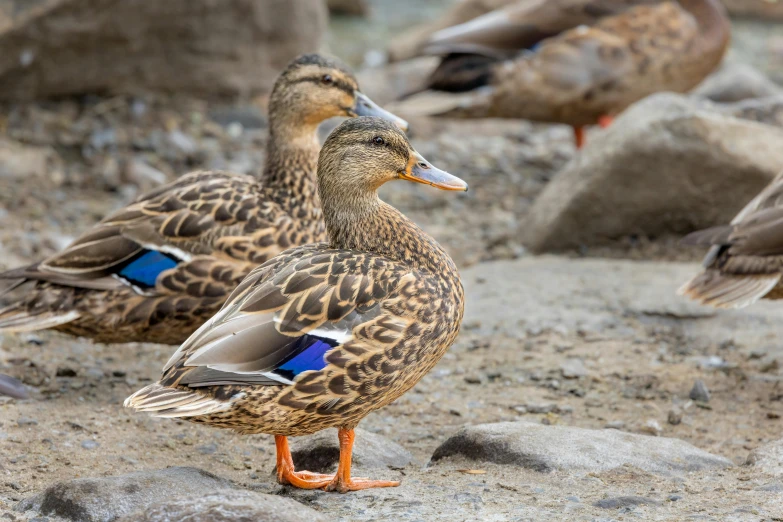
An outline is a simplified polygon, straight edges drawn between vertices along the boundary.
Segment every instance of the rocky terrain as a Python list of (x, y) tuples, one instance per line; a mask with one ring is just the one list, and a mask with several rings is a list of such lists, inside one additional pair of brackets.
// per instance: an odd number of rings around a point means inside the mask
[[(174, 348), (154, 345), (105, 346), (50, 333), (0, 336), (0, 371), (22, 380), (31, 392), (26, 401), (0, 397), (0, 521), (102, 521), (477, 520), (497, 521), (582, 520), (693, 520), (738, 521), (783, 520), (783, 362), (781, 304), (763, 302), (741, 311), (719, 312), (687, 303), (674, 293), (697, 269), (702, 252), (678, 245), (680, 236), (696, 227), (725, 222), (783, 168), (783, 76), (783, 47), (768, 23), (745, 20), (736, 23), (735, 44), (726, 67), (690, 96), (657, 95), (633, 107), (608, 130), (592, 130), (585, 151), (575, 153), (568, 128), (519, 122), (412, 120), (412, 143), (433, 163), (466, 179), (472, 190), (457, 197), (417, 185), (393, 183), (382, 194), (443, 243), (461, 267), (468, 305), (461, 335), (438, 366), (407, 395), (362, 422), (355, 449), (355, 475), (402, 480), (401, 487), (342, 495), (280, 487), (274, 480), (274, 445), (270, 436), (248, 436), (132, 413), (120, 407), (126, 396), (155, 379)], [(208, 101), (179, 95), (130, 93), (35, 102), (2, 102), (0, 126), (0, 269), (15, 267), (57, 251), (88, 226), (142, 192), (191, 169), (217, 167), (251, 174), (262, 166), (267, 126), (262, 100)], [(375, 47), (365, 46), (381, 23), (388, 38), (416, 8), (406, 4), (393, 14), (385, 2), (373, 1), (361, 32), (353, 32), (357, 18), (333, 20), (327, 42), (359, 67), (364, 91), (381, 102), (389, 102), (420, 66), (374, 65)], [(336, 469), (336, 434), (330, 431), (292, 441), (296, 465), (323, 472)], [(429, 0), (419, 14), (424, 20), (448, 2)]]

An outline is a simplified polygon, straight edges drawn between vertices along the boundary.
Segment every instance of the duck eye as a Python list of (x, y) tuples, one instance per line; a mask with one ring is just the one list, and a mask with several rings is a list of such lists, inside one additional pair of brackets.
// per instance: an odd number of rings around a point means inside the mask
[(385, 145), (386, 142), (385, 141), (382, 137), (378, 136), (377, 136), (373, 138), (372, 142), (376, 145), (380, 146)]
[(334, 81), (331, 75), (327, 74), (326, 74), (321, 78), (321, 82), (326, 85), (329, 85), (333, 83)]

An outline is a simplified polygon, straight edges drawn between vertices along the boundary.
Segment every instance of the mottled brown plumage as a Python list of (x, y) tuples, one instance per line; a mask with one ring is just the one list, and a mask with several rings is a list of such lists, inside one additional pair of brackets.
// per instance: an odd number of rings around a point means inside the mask
[[(4, 297), (7, 306), (0, 309), (0, 331), (25, 331), (51, 328), (103, 342), (146, 342), (179, 344), (219, 309), (233, 289), (255, 267), (289, 247), (327, 239), (315, 181), (319, 145), (316, 138), (317, 125), (329, 117), (381, 114), (403, 126), (404, 122), (379, 108), (358, 91), (356, 79), (342, 63), (316, 55), (305, 55), (293, 61), (280, 76), (271, 95), (269, 106), (270, 136), (265, 167), (259, 178), (226, 172), (206, 171), (190, 173), (145, 195), (100, 222), (63, 251), (37, 264), (0, 274), (1, 279), (18, 280), (19, 287)], [(163, 254), (152, 261), (164, 269), (143, 284), (127, 274), (129, 264), (149, 259), (150, 251)]]
[(576, 128), (597, 123), (601, 117), (614, 116), (636, 101), (658, 91), (686, 92), (703, 80), (721, 61), (730, 39), (730, 24), (719, 0), (524, 0), (463, 24), (435, 33), (423, 52), (446, 56), (441, 65), (426, 82), (424, 88), (457, 92), (472, 91), (468, 94), (444, 97), (428, 95), (413, 98), (403, 105), (406, 111), (457, 116), (517, 118), (568, 124)]
[[(443, 249), (411, 221), (378, 198), (376, 189), (389, 180), (403, 178), (450, 190), (467, 190), (464, 182), (432, 167), (412, 149), (404, 135), (387, 122), (372, 117), (346, 121), (328, 139), (320, 156), (318, 180), (329, 241), (289, 249), (256, 269), (235, 290), (220, 312), (184, 343), (167, 364), (160, 381), (137, 392), (125, 402), (128, 407), (166, 417), (179, 417), (244, 433), (266, 433), (278, 435), (279, 465), (286, 465), (287, 446), (283, 437), (308, 434), (330, 427), (339, 427), (347, 435), (369, 412), (389, 404), (412, 387), (436, 364), (457, 336), (463, 313), (463, 292), (456, 266)], [(331, 477), (298, 483), (310, 476), (286, 474), (280, 480), (304, 487), (322, 487), (333, 481)], [(292, 362), (312, 352), (316, 356), (296, 373)], [(331, 484), (339, 490), (352, 489), (344, 477)], [(322, 341), (331, 345), (319, 352)]]
[(703, 264), (705, 269), (680, 288), (679, 293), (703, 304), (719, 308), (743, 308), (762, 298), (771, 299), (783, 299), (783, 285), (780, 280), (783, 275), (783, 172), (755, 198), (734, 218), (730, 224), (692, 233), (683, 240), (686, 244), (711, 246)]

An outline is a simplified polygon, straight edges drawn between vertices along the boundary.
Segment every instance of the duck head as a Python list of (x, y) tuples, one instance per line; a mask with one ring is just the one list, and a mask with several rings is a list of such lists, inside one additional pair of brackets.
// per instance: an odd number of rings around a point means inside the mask
[(408, 129), (407, 122), (382, 108), (360, 91), (356, 78), (347, 66), (335, 58), (328, 58), (318, 54), (307, 54), (298, 57), (288, 65), (278, 78), (273, 89), (269, 103), (270, 122), (290, 122), (295, 125), (304, 126), (315, 126), (332, 117), (344, 117), (373, 116), (388, 120), (404, 131)]
[(446, 191), (468, 191), (468, 186), (463, 180), (435, 167), (413, 148), (405, 134), (395, 124), (381, 118), (359, 117), (344, 122), (333, 131), (325, 142), (319, 158), (318, 174), (319, 188), (322, 192), (338, 192), (342, 194), (374, 194), (380, 186), (390, 181), (400, 179), (428, 185)]

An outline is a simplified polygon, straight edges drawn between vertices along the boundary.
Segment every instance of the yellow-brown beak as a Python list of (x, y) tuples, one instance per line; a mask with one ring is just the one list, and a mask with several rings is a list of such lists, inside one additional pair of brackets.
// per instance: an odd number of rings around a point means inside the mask
[(400, 179), (403, 179), (432, 186), (442, 190), (455, 191), (468, 191), (468, 185), (461, 179), (437, 168), (433, 166), (417, 152), (412, 150), (409, 161), (404, 171), (400, 172)]

